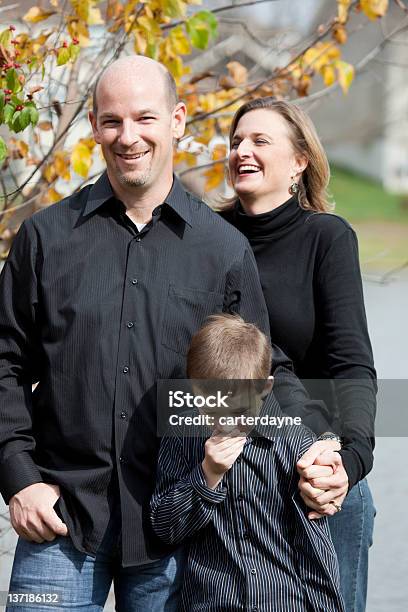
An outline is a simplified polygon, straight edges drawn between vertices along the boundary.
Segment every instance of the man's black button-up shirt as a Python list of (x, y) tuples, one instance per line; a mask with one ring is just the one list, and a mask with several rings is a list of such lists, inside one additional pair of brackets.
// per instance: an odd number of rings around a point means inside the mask
[[(77, 549), (95, 554), (105, 532), (113, 506), (120, 501), (122, 518), (122, 561), (124, 565), (141, 564), (160, 554), (148, 527), (144, 509), (154, 488), (158, 444), (155, 415), (156, 379), (185, 377), (185, 357), (192, 335), (210, 314), (225, 311), (237, 312), (269, 334), (268, 317), (252, 251), (245, 237), (193, 196), (185, 192), (176, 178), (166, 201), (156, 208), (152, 220), (140, 233), (126, 214), (123, 204), (115, 199), (106, 173), (95, 184), (34, 215), (23, 223), (1, 275), (0, 298), (0, 488), (6, 503), (17, 491), (39, 481), (59, 484), (62, 494), (56, 509), (62, 517)], [(280, 363), (279, 355), (274, 353), (275, 367)], [(39, 382), (32, 394), (30, 385)]]

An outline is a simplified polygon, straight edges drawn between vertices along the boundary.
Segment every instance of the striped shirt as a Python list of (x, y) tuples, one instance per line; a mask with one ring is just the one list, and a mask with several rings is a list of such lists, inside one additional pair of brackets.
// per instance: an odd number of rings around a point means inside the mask
[[(207, 486), (201, 463), (204, 457), (205, 437), (163, 437), (159, 455), (157, 486), (151, 502), (151, 521), (158, 536), (167, 543), (176, 544), (191, 538), (188, 561), (184, 579), (181, 610), (188, 612), (202, 611), (303, 612), (307, 611), (336, 612), (344, 610), (340, 592), (337, 560), (329, 532), (327, 518), (311, 521), (297, 490), (296, 461), (316, 439), (311, 431), (302, 426), (284, 426), (280, 429), (270, 425), (257, 427), (248, 437), (241, 454), (215, 490)], [(282, 414), (272, 392), (264, 403), (261, 414), (277, 415)]]

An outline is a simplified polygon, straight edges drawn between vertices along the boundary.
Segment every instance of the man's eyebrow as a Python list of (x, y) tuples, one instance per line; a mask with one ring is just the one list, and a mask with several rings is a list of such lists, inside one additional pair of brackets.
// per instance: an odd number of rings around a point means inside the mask
[[(142, 109), (135, 112), (134, 114), (138, 116), (149, 115), (153, 115), (158, 117), (160, 115), (159, 111), (154, 110), (146, 108), (147, 109)], [(108, 111), (105, 111), (100, 114), (101, 119), (102, 118), (115, 118), (119, 116), (116, 113)]]

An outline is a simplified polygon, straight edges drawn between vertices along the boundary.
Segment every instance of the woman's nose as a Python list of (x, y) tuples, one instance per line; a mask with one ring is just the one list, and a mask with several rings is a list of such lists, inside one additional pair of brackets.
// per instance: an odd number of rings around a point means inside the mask
[(237, 151), (239, 157), (244, 158), (248, 157), (250, 156), (252, 151), (250, 142), (248, 140), (244, 139), (238, 144)]

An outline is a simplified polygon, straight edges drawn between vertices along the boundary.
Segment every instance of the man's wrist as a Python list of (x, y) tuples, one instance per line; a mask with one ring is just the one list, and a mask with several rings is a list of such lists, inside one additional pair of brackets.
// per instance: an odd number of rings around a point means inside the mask
[(343, 444), (343, 440), (342, 439), (339, 435), (335, 433), (330, 431), (327, 431), (323, 433), (317, 438), (317, 441), (332, 440), (337, 442), (340, 444), (340, 448), (342, 448)]

